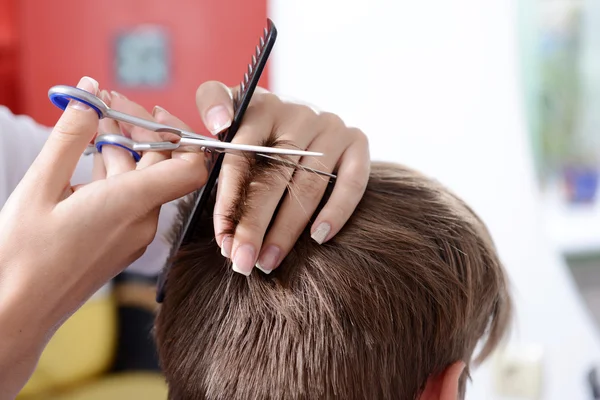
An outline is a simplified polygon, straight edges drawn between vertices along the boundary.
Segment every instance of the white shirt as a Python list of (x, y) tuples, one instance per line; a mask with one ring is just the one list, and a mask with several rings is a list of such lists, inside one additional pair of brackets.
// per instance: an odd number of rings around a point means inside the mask
[[(17, 116), (11, 113), (6, 107), (0, 106), (0, 208), (2, 207), (41, 150), (50, 132), (50, 128), (38, 124), (30, 118), (25, 116)], [(148, 248), (144, 255), (131, 265), (127, 270), (133, 272), (149, 276), (157, 275), (163, 267), (169, 254), (170, 247), (165, 238), (170, 229), (177, 212), (176, 202), (172, 202), (163, 206), (160, 213), (158, 230), (155, 238)], [(73, 176), (72, 184), (90, 183), (92, 174), (92, 156), (82, 156)]]

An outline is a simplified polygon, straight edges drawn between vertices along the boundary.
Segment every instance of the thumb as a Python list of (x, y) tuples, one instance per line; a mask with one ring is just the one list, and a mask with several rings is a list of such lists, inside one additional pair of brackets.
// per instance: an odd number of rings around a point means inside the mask
[[(85, 104), (72, 100), (67, 107), (52, 131), (45, 145), (32, 165), (32, 169), (37, 175), (36, 183), (46, 196), (53, 196), (50, 198), (60, 198), (65, 187), (70, 181), (77, 164), (82, 154), (97, 130), (98, 124), (98, 114)], [(83, 77), (79, 82), (77, 87), (96, 95), (98, 91), (98, 82), (88, 77)]]
[(206, 127), (213, 135), (216, 135), (230, 126), (233, 118), (233, 99), (231, 90), (225, 84), (215, 81), (209, 81), (204, 83), (197, 89), (196, 96), (196, 101), (199, 112)]

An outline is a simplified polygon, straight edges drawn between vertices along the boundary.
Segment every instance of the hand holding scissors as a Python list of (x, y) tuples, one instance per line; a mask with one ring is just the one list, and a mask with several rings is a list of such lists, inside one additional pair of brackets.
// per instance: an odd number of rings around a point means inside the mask
[[(108, 160), (106, 179), (98, 176), (89, 184), (72, 187), (70, 183), (82, 153), (98, 130), (98, 115), (82, 103), (71, 102), (51, 132), (43, 148), (0, 212), (0, 338), (0, 391), (3, 398), (14, 398), (29, 378), (46, 343), (62, 323), (105, 283), (142, 255), (156, 233), (158, 215), (162, 205), (179, 198), (201, 187), (206, 181), (205, 154), (198, 152), (146, 153), (136, 166), (131, 156), (121, 149), (111, 148), (100, 157), (109, 158), (112, 150), (124, 152), (123, 157)], [(98, 93), (98, 82), (85, 77), (77, 86), (93, 93)]]
[(127, 123), (151, 131), (175, 134), (180, 139), (176, 142), (165, 141), (151, 142), (138, 142), (120, 135), (108, 132), (98, 136), (95, 142), (95, 149), (101, 153), (103, 145), (112, 145), (121, 147), (131, 152), (137, 162), (140, 158), (140, 151), (160, 151), (175, 150), (181, 145), (191, 145), (200, 147), (203, 151), (212, 150), (221, 152), (242, 151), (258, 152), (261, 156), (265, 154), (277, 154), (295, 156), (323, 156), (321, 152), (311, 152), (293, 149), (275, 148), (254, 145), (234, 144), (220, 141), (189, 131), (158, 123), (112, 109), (99, 97), (86, 91), (69, 86), (58, 85), (49, 89), (49, 98), (56, 106), (64, 110), (70, 101), (74, 100), (87, 105), (97, 113), (100, 119), (109, 118), (122, 123)]

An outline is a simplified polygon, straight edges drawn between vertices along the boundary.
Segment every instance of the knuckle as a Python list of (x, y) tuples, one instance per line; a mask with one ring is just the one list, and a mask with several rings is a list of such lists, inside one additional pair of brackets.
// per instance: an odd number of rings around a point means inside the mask
[(303, 136), (308, 131), (315, 131), (315, 125), (318, 124), (318, 115), (312, 108), (307, 105), (295, 103), (284, 103), (276, 119), (276, 129), (283, 135), (290, 139), (297, 139), (300, 132)]
[(335, 129), (345, 127), (345, 124), (341, 117), (336, 114), (329, 112), (323, 112), (318, 115), (320, 120), (325, 127), (329, 129)]
[(167, 123), (172, 121), (173, 119), (173, 117), (168, 114), (164, 112), (158, 112), (152, 117), (154, 118), (156, 122), (163, 124), (167, 124)]
[(347, 220), (354, 210), (354, 206), (353, 202), (343, 201), (338, 200), (340, 199), (329, 199), (319, 214), (319, 218), (332, 222), (334, 226), (335, 225)]
[(255, 89), (254, 93), (257, 94), (269, 93), (269, 90), (263, 86), (257, 85)]
[(318, 115), (312, 108), (307, 105), (303, 104), (292, 104), (290, 106), (293, 111), (298, 117), (299, 119), (304, 120), (317, 119)]
[(355, 142), (357, 142), (363, 146), (364, 146), (368, 147), (369, 143), (369, 140), (367, 135), (361, 130), (357, 128), (349, 128), (349, 131), (352, 136), (353, 137)]
[(236, 235), (239, 234), (252, 238), (257, 237), (259, 232), (264, 232), (265, 227), (258, 218), (247, 215), (241, 219), (239, 223), (236, 228)]
[(365, 189), (367, 185), (367, 179), (363, 179), (363, 178), (359, 176), (354, 175), (350, 177), (349, 177), (345, 180), (344, 181), (344, 185), (348, 187), (352, 192), (362, 193)]
[(302, 178), (296, 181), (296, 189), (301, 197), (306, 198), (316, 198), (322, 196), (325, 187), (324, 182), (321, 177), (315, 173), (308, 171), (301, 171)]
[(53, 132), (55, 137), (61, 140), (69, 141), (75, 139), (80, 135), (81, 131), (85, 126), (85, 124), (81, 123), (79, 118), (61, 118), (54, 127)]
[(253, 96), (253, 108), (267, 108), (269, 109), (273, 107), (277, 107), (281, 105), (281, 101), (278, 96), (272, 93), (268, 92), (261, 93), (257, 93), (257, 95)]
[(268, 240), (270, 244), (274, 244), (284, 251), (290, 249), (298, 239), (302, 231), (308, 224), (309, 219), (295, 220), (295, 225), (290, 220), (286, 218), (286, 221), (278, 225), (274, 226), (272, 230), (270, 230)]
[(301, 234), (303, 230), (307, 228), (309, 224), (311, 215), (302, 213), (301, 216), (295, 219), (289, 218), (284, 219), (281, 224), (278, 228), (278, 237), (280, 237), (281, 242), (286, 244), (281, 248), (291, 248), (298, 239)]
[(99, 130), (107, 133), (114, 133), (116, 132), (118, 128), (118, 124), (115, 120), (108, 118), (104, 118), (99, 121), (99, 122), (98, 126)]
[(347, 206), (340, 204), (335, 204), (330, 210), (330, 211), (333, 216), (332, 220), (338, 221), (342, 221), (346, 220), (351, 213), (351, 212)]

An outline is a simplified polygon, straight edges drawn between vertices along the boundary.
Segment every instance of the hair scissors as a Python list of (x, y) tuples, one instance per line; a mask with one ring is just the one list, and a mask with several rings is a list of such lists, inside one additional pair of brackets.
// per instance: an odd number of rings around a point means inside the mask
[[(84, 90), (70, 86), (60, 85), (51, 88), (48, 93), (50, 100), (58, 107), (64, 110), (72, 99), (84, 103), (96, 111), (100, 119), (108, 118), (138, 126), (151, 131), (176, 134), (181, 139), (176, 143), (167, 141), (161, 142), (137, 142), (120, 135), (112, 134), (101, 135), (96, 138), (95, 145), (96, 151), (101, 152), (104, 145), (114, 145), (128, 150), (137, 162), (141, 159), (140, 151), (158, 151), (173, 150), (182, 145), (198, 145), (204, 151), (213, 149), (227, 152), (236, 151), (247, 151), (254, 152), (263, 157), (267, 154), (276, 154), (292, 156), (322, 156), (322, 153), (299, 150), (229, 143), (224, 142), (195, 133), (150, 121), (117, 111), (112, 109), (98, 97)], [(277, 158), (269, 157), (277, 160)]]
[[(199, 146), (202, 151), (208, 152), (227, 153), (237, 155), (244, 151), (248, 151), (257, 152), (257, 155), (270, 159), (275, 162), (281, 164), (291, 167), (297, 167), (297, 165), (287, 160), (275, 157), (269, 154), (275, 154), (293, 156), (319, 156), (323, 155), (322, 153), (282, 148), (278, 148), (250, 145), (233, 144), (226, 142), (218, 142), (223, 145), (219, 148), (207, 149), (205, 145), (205, 141), (201, 139), (183, 137), (176, 143), (167, 141), (159, 142), (137, 142), (122, 135), (114, 134), (104, 134), (97, 137), (95, 143), (95, 147), (99, 153), (102, 151), (102, 146), (107, 145), (117, 146), (125, 149), (131, 152), (136, 162), (141, 159), (139, 152), (148, 151), (170, 151), (175, 150), (183, 145), (188, 145)], [(335, 175), (308, 167), (302, 166), (303, 170), (330, 177), (335, 177)]]
[[(261, 146), (237, 144), (222, 142), (218, 142), (218, 146), (213, 146), (207, 145), (206, 140), (187, 137), (183, 137), (176, 143), (167, 141), (159, 142), (137, 142), (124, 136), (115, 134), (104, 134), (98, 136), (95, 141), (95, 145), (99, 153), (103, 145), (113, 145), (124, 148), (132, 153), (137, 162), (140, 158), (138, 152), (147, 151), (159, 151), (174, 150), (183, 145), (188, 145), (198, 146), (204, 151), (209, 151), (214, 150), (218, 152), (247, 151), (255, 152), (260, 155), (264, 153), (287, 155), (306, 156), (322, 156), (323, 153), (281, 148), (274, 148)], [(211, 147), (217, 147), (212, 150)]]

